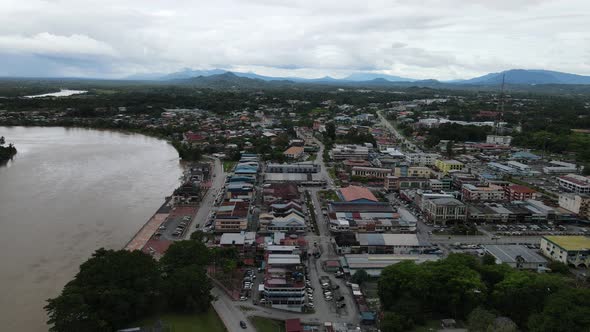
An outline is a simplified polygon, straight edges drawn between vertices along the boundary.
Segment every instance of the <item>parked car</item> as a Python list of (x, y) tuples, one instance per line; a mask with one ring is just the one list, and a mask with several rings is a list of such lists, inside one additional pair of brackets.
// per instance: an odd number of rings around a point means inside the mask
[(337, 304), (338, 309), (339, 308), (341, 308), (345, 307), (345, 303), (341, 303)]
[(240, 323), (239, 323), (241, 328), (246, 329), (247, 327), (246, 323), (244, 321), (240, 321)]
[(337, 300), (338, 301), (343, 301), (344, 300), (344, 296), (340, 296)]

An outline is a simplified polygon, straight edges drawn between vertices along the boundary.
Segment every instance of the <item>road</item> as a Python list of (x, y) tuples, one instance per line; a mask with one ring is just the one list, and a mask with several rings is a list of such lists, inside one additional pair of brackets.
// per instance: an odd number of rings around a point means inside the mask
[[(241, 331), (256, 332), (256, 330), (248, 319), (246, 315), (236, 304), (241, 302), (235, 302), (230, 299), (225, 292), (216, 287), (214, 287), (210, 293), (217, 299), (212, 302), (213, 306), (229, 332), (237, 332)], [(246, 329), (240, 328), (240, 321), (246, 322), (247, 327)]]
[(408, 148), (410, 150), (417, 153), (422, 153), (422, 150), (400, 133), (397, 130), (383, 115), (381, 111), (377, 111), (377, 115), (379, 116), (382, 125), (390, 130), (394, 135), (397, 139), (405, 143), (405, 144)]
[[(214, 206), (215, 199), (220, 189), (224, 187), (225, 181), (225, 175), (221, 161), (218, 158), (208, 157), (214, 160), (212, 175), (213, 174), (211, 187), (208, 191), (205, 196), (200, 203), (199, 208), (191, 223), (189, 231), (185, 233), (185, 239), (189, 239), (192, 232), (194, 228), (203, 228), (207, 218)], [(198, 225), (198, 227), (192, 226), (194, 225)]]

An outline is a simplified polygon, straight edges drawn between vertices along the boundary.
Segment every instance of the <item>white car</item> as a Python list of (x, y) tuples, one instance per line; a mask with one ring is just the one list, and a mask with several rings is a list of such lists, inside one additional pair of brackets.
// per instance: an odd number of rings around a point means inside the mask
[(249, 299), (247, 297), (243, 296), (241, 298), (240, 296), (240, 301), (246, 301)]

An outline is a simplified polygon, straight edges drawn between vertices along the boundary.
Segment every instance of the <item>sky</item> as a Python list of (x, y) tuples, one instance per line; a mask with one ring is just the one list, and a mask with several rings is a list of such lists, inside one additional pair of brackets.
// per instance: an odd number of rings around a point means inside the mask
[(442, 80), (468, 78), (514, 68), (557, 70), (590, 76), (590, 0), (405, 0), (363, 1), (353, 0), (216, 0), (212, 1), (186, 0), (0, 0), (0, 76), (120, 78), (135, 74), (176, 72), (184, 68), (203, 69), (217, 68), (273, 76), (324, 77), (343, 77), (355, 72), (381, 73), (419, 79), (437, 79)]

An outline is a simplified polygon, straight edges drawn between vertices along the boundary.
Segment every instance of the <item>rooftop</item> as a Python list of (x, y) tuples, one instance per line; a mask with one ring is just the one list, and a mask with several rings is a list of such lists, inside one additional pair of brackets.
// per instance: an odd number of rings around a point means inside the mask
[(343, 199), (348, 202), (364, 199), (367, 200), (377, 202), (378, 200), (370, 190), (364, 187), (356, 186), (351, 186), (340, 189), (340, 193)]
[(547, 262), (547, 260), (535, 252), (521, 245), (485, 245), (484, 247), (486, 251), (487, 251), (499, 260), (504, 263), (516, 263), (517, 255), (523, 258), (525, 262), (532, 263), (542, 263)]
[(419, 246), (420, 244), (416, 234), (387, 234), (365, 233), (359, 233), (355, 235), (357, 240), (361, 246), (374, 246), (378, 245), (389, 246)]
[(590, 237), (582, 236), (544, 236), (544, 238), (551, 242), (568, 251), (575, 251), (586, 250), (590, 249)]

